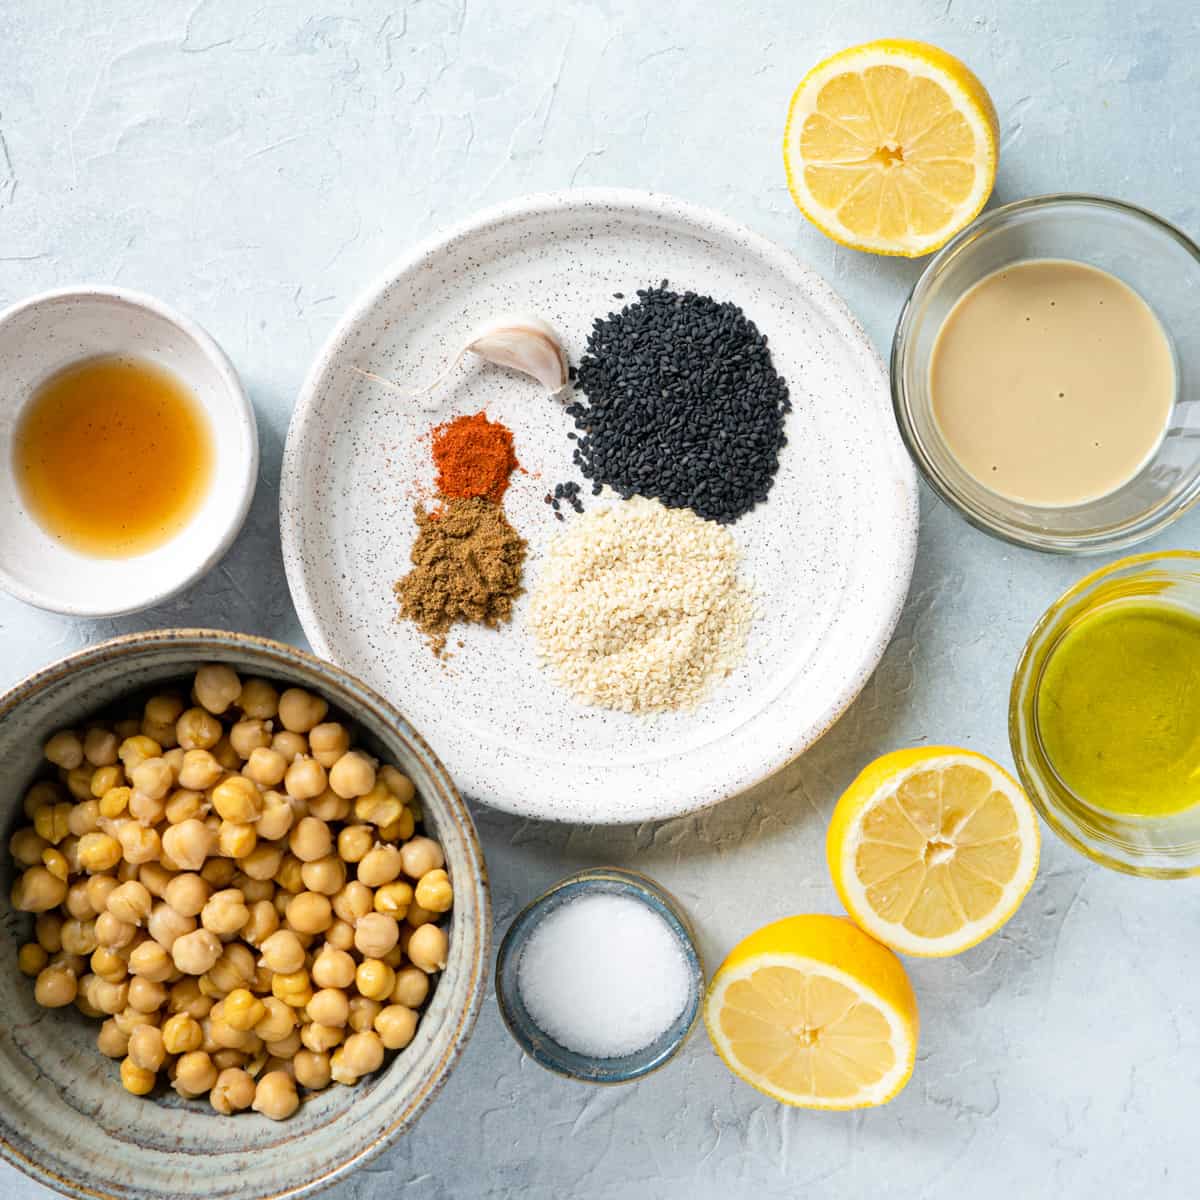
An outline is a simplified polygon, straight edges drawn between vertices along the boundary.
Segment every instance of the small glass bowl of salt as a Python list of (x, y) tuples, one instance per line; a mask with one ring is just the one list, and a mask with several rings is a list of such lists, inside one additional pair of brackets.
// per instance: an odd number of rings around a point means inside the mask
[(526, 1054), (543, 1067), (573, 1079), (606, 1084), (629, 1082), (657, 1070), (676, 1054), (697, 1022), (704, 988), (704, 969), (689, 923), (673, 897), (648, 877), (619, 868), (592, 868), (565, 878), (527, 906), (513, 921), (501, 943), (497, 959), (496, 988), (499, 1007), (509, 1031)]

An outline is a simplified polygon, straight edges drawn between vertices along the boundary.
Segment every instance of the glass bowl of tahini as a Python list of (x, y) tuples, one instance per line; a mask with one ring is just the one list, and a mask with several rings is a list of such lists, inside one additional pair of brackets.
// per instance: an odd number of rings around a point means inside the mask
[(1176, 878), (1200, 874), (1200, 552), (1182, 551), (1132, 556), (1092, 573), (1066, 592), (1042, 617), (1027, 642), (1012, 683), (1009, 716), (1011, 749), (1024, 787), (1044, 819), (1067, 843), (1101, 865), (1148, 878)]
[(892, 348), (891, 379), (896, 418), (907, 447), (933, 490), (978, 528), (1018, 545), (1065, 554), (1099, 553), (1127, 547), (1160, 531), (1200, 497), (1200, 249), (1183, 233), (1149, 212), (1114, 200), (1084, 195), (1053, 195), (1014, 202), (987, 213), (943, 248), (925, 267), (901, 313)]

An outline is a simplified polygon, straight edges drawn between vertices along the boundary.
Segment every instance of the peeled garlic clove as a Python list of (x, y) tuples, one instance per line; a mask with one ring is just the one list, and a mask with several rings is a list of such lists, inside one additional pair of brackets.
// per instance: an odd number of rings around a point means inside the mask
[(536, 317), (507, 317), (497, 319), (478, 331), (465, 348), (491, 363), (519, 371), (536, 379), (552, 394), (561, 390), (568, 381), (568, 366), (566, 356), (556, 333), (550, 325)]

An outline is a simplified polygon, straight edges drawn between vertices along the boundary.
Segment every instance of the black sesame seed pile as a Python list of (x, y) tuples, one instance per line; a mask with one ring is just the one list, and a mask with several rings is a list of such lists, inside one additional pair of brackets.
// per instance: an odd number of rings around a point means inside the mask
[(655, 497), (668, 507), (691, 508), (701, 516), (727, 525), (767, 498), (785, 441), (782, 422), (791, 407), (787, 385), (773, 367), (766, 339), (737, 305), (689, 292), (675, 293), (664, 279), (659, 287), (638, 291), (636, 301), (594, 323), (575, 385), (587, 398), (567, 407), (579, 432), (573, 458), (598, 494), (605, 483), (626, 499), (635, 494)]

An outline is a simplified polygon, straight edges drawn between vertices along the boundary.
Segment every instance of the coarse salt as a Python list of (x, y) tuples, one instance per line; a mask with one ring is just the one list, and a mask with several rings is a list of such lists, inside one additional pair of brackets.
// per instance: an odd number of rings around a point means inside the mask
[(548, 914), (529, 937), (518, 966), (518, 987), (528, 1013), (539, 1027), (567, 1049), (594, 1057), (612, 1058), (630, 1054), (652, 1043), (677, 1019), (687, 1003), (691, 984), (687, 962), (676, 936), (664, 919), (644, 904), (626, 895), (594, 894), (570, 900)]

